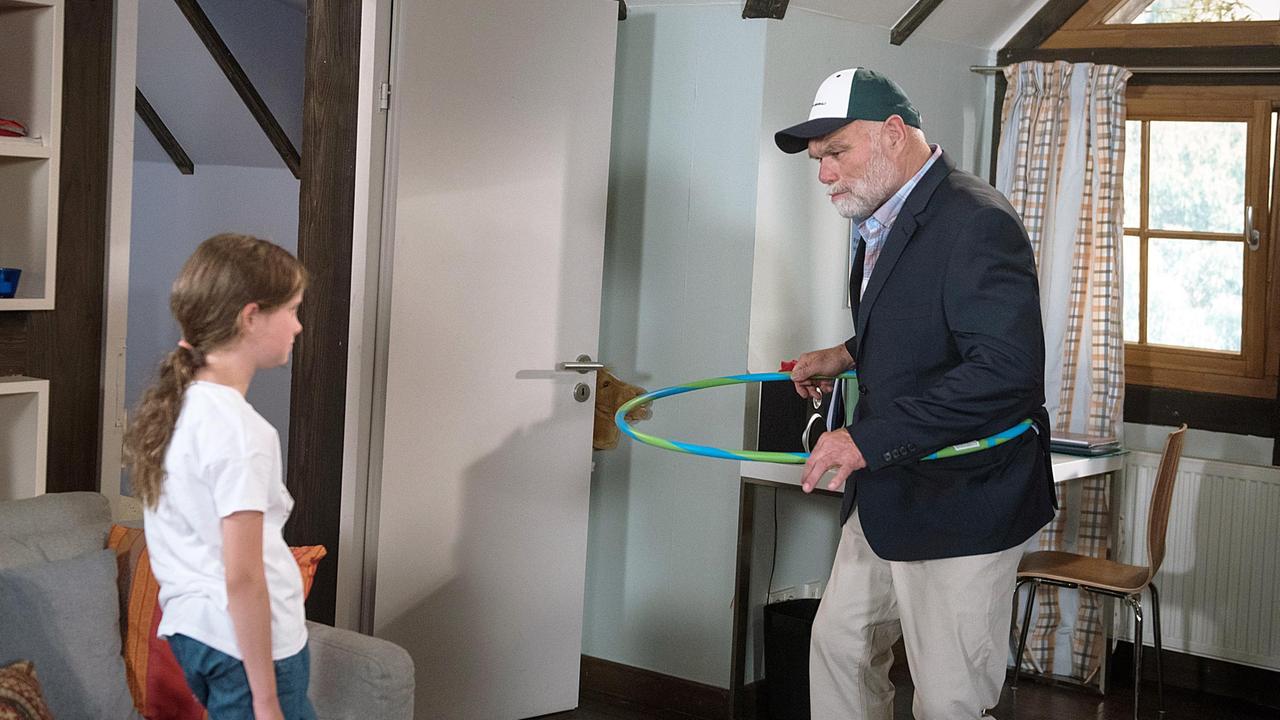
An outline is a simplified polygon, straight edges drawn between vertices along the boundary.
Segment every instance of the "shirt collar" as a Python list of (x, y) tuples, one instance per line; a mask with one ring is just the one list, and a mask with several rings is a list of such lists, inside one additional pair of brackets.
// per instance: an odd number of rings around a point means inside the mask
[(886, 228), (892, 225), (906, 199), (922, 177), (941, 155), (942, 151), (939, 145), (930, 145), (932, 154), (915, 174), (871, 215), (858, 224), (858, 231), (861, 237), (868, 239), (876, 237)]

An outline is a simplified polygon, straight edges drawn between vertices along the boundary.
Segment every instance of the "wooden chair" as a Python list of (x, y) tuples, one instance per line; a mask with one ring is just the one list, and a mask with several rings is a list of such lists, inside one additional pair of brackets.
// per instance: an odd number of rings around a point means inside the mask
[(1145, 566), (1129, 565), (1110, 560), (1059, 551), (1041, 551), (1029, 553), (1022, 558), (1018, 569), (1016, 597), (1023, 584), (1031, 585), (1018, 643), (1012, 688), (1016, 689), (1037, 589), (1042, 584), (1078, 589), (1121, 599), (1133, 609), (1135, 622), (1134, 659), (1134, 718), (1138, 718), (1143, 628), (1141, 596), (1144, 589), (1149, 589), (1152, 605), (1156, 669), (1159, 697), (1159, 713), (1163, 716), (1163, 689), (1161, 659), (1161, 634), (1158, 591), (1152, 580), (1164, 558), (1169, 513), (1186, 427), (1184, 423), (1180, 428), (1169, 434), (1160, 463), (1148, 511), (1147, 540), (1148, 561)]

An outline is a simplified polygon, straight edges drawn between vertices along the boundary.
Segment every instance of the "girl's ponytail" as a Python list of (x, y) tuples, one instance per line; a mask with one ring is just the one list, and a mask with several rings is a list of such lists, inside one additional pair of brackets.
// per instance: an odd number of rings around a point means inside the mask
[(159, 498), (164, 475), (164, 460), (182, 405), (185, 389), (193, 382), (196, 371), (204, 362), (199, 351), (180, 346), (171, 351), (161, 362), (154, 383), (146, 390), (130, 422), (124, 438), (126, 461), (133, 467), (130, 478), (133, 494), (148, 507), (154, 507)]

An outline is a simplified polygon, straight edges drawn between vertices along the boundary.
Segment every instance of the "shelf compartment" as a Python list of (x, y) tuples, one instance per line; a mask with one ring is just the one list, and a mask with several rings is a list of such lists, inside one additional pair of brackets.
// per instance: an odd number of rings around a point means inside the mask
[(47, 439), (49, 404), (49, 381), (22, 376), (0, 377), (0, 501), (33, 497), (44, 493), (46, 488)]
[(29, 0), (0, 0), (0, 85), (0, 116), (18, 121), (25, 126), (31, 138), (37, 138), (45, 147), (56, 149), (60, 129), (62, 41), (61, 23), (62, 7), (60, 2), (33, 2)]
[(56, 171), (50, 158), (17, 158), (0, 156), (0, 189), (5, 195), (4, 202), (0, 202), (0, 267), (16, 267), (22, 270), (15, 299), (0, 299), (0, 309), (52, 309), (54, 296), (54, 264), (56, 257), (56, 226), (57, 220)]

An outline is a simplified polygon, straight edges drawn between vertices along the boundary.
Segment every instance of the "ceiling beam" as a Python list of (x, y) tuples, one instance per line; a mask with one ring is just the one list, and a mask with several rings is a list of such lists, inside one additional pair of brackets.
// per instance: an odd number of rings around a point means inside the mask
[(236, 59), (196, 0), (175, 0), (177, 5), (227, 78), (295, 178), (300, 178), (300, 158), (298, 152)]
[(1089, 0), (1050, 0), (1011, 38), (1001, 52), (1007, 52), (1012, 50), (1037, 48), (1052, 35)]
[(194, 171), (194, 166), (191, 159), (157, 113), (140, 89), (135, 88), (135, 108), (137, 113), (182, 174), (191, 175)]
[(742, 18), (747, 19), (760, 18), (783, 20), (790, 0), (746, 0), (742, 13)]
[(900, 18), (891, 30), (890, 45), (901, 46), (906, 40), (944, 0), (918, 0), (915, 4)]

